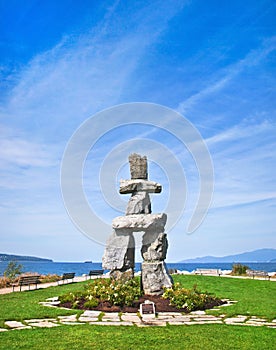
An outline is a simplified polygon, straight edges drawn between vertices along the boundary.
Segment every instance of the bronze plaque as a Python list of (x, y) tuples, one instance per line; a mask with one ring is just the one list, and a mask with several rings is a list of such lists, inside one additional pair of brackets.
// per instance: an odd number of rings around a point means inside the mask
[(147, 304), (142, 304), (142, 314), (152, 314), (156, 313), (154, 311), (154, 305), (151, 303)]

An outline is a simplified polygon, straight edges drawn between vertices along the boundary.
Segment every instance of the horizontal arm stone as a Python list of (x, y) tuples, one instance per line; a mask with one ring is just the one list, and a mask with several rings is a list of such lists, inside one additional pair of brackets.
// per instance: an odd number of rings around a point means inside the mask
[(146, 229), (149, 230), (154, 230), (158, 232), (163, 232), (167, 220), (167, 216), (164, 212), (159, 214), (139, 214), (116, 217), (112, 222), (113, 229), (118, 230), (127, 229), (131, 229), (131, 231), (136, 232), (142, 231)]
[(120, 194), (127, 194), (135, 192), (139, 192), (139, 191), (151, 193), (159, 193), (163, 190), (161, 184), (157, 183), (157, 182), (139, 179), (132, 179), (130, 180), (120, 180)]

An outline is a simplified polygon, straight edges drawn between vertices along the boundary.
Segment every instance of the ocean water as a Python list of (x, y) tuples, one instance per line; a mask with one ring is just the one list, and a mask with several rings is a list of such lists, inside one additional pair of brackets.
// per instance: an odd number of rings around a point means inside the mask
[[(67, 272), (75, 272), (76, 276), (81, 276), (88, 273), (91, 269), (102, 269), (102, 264), (99, 262), (88, 263), (80, 262), (55, 262), (33, 261), (16, 261), (23, 265), (23, 272), (35, 272), (41, 274), (56, 274), (61, 275)], [(182, 271), (187, 271), (191, 272), (197, 268), (211, 268), (225, 270), (231, 270), (233, 263), (167, 263), (168, 270), (169, 268), (176, 269)], [(254, 270), (260, 270), (270, 272), (276, 272), (276, 263), (241, 263)], [(0, 277), (7, 268), (8, 262), (0, 262)], [(137, 272), (141, 270), (141, 263), (136, 263), (135, 270)]]

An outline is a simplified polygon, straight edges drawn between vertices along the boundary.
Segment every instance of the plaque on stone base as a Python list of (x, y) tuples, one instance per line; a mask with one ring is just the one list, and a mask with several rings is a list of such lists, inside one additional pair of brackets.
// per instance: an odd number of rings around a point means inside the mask
[(143, 320), (144, 317), (148, 318), (155, 318), (155, 306), (154, 302), (152, 302), (148, 300), (147, 299), (144, 303), (140, 304), (140, 314)]

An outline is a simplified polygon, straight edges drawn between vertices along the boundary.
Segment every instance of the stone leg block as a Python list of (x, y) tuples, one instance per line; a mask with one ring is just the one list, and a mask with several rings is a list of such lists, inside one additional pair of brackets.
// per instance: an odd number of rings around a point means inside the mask
[(134, 270), (131, 268), (130, 268), (126, 270), (112, 270), (110, 273), (110, 277), (116, 280), (119, 280), (123, 282), (126, 281), (131, 280), (134, 276)]
[(143, 239), (143, 243), (141, 251), (142, 256), (145, 261), (154, 261), (156, 260), (161, 261), (165, 260), (167, 252), (168, 246), (167, 235), (164, 233), (159, 233), (155, 240), (151, 242), (150, 243), (151, 236), (153, 239), (157, 235), (152, 235), (149, 231), (144, 235)]
[(122, 270), (120, 269), (126, 270), (130, 268), (134, 268), (134, 261), (135, 245), (134, 238), (131, 232), (129, 235), (120, 234), (119, 230), (115, 230), (108, 240), (102, 261), (102, 265), (104, 269), (111, 270)]
[(164, 287), (169, 288), (173, 285), (172, 280), (167, 270), (166, 265), (164, 261), (150, 262), (146, 261), (142, 263), (142, 285), (145, 295), (162, 295)]

